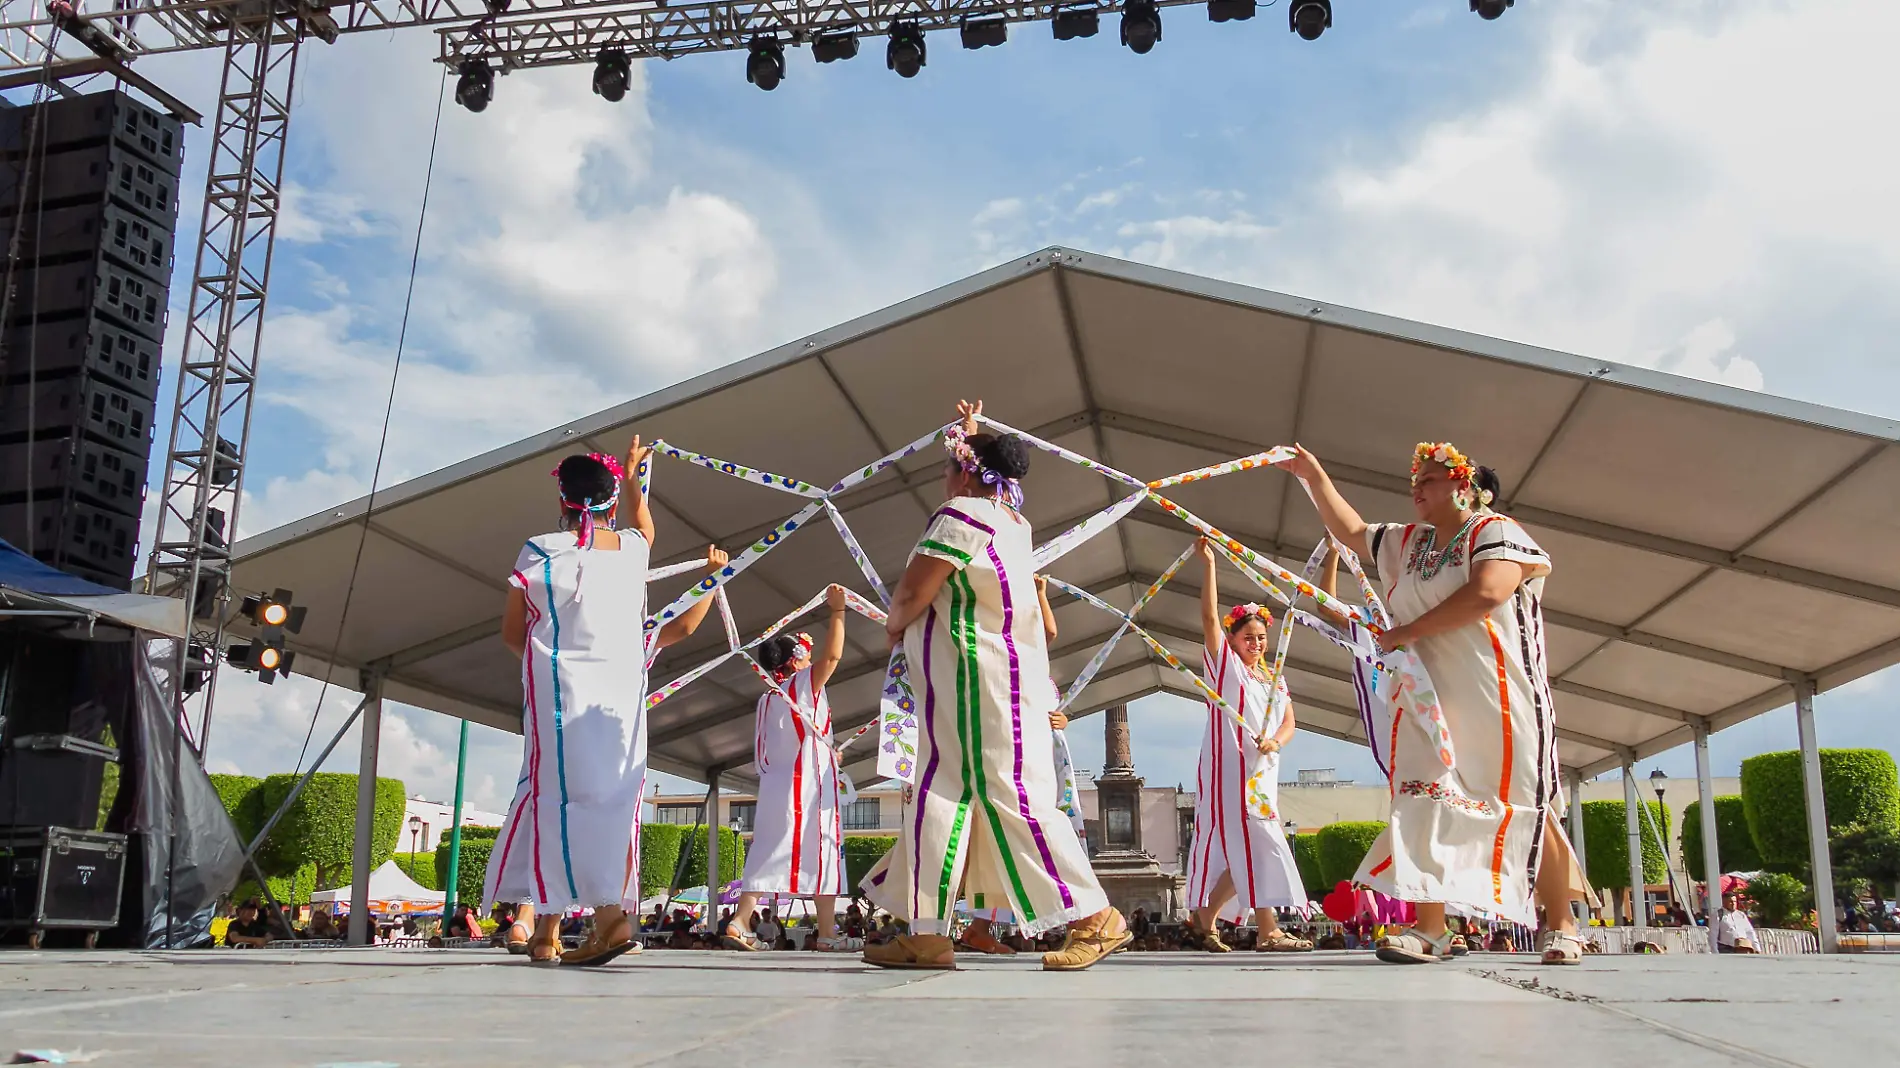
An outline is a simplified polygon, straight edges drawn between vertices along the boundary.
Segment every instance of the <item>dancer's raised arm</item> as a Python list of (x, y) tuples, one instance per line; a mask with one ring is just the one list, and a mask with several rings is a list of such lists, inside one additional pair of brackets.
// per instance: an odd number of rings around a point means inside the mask
[[(706, 596), (699, 599), (678, 618), (664, 625), (659, 631), (655, 639), (657, 648), (665, 648), (685, 639), (693, 634), (709, 612), (715, 599), (715, 596)], [(714, 546), (709, 546), (707, 550), (707, 574), (713, 575), (726, 566), (729, 561), (728, 554)]]
[(1296, 454), (1294, 458), (1280, 462), (1275, 465), (1304, 480), (1311, 490), (1320, 517), (1330, 533), (1363, 559), (1371, 556), (1367, 536), (1368, 524), (1339, 493), (1315, 456), (1302, 446), (1295, 444)]
[(1203, 563), (1203, 573), (1201, 591), (1201, 618), (1204, 644), (1209, 656), (1217, 656), (1226, 638), (1219, 607), (1218, 576), (1215, 552), (1209, 540), (1202, 536), (1197, 543), (1197, 551)]
[(834, 584), (827, 588), (826, 601), (829, 615), (824, 645), (811, 666), (811, 682), (814, 692), (824, 687), (841, 662), (844, 654), (846, 601), (844, 587)]
[(1042, 620), (1048, 647), (1053, 650), (1059, 632), (1055, 614), (1047, 596), (1047, 575), (1036, 574), (1035, 581)]
[(644, 490), (638, 477), (639, 466), (651, 459), (653, 452), (652, 446), (644, 446), (639, 435), (635, 435), (630, 445), (625, 466), (625, 484), (622, 490), (628, 528), (638, 531), (650, 548), (654, 545), (655, 529)]

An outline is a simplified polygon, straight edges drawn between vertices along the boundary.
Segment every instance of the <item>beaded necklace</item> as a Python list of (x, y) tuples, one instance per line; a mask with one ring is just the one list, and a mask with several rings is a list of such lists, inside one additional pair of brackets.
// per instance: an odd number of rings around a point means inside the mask
[(1422, 579), (1429, 581), (1435, 578), (1447, 564), (1459, 562), (1462, 558), (1462, 548), (1472, 527), (1481, 517), (1480, 513), (1473, 512), (1450, 542), (1443, 548), (1435, 548), (1436, 528), (1431, 528), (1415, 544), (1408, 560), (1407, 570), (1418, 573)]

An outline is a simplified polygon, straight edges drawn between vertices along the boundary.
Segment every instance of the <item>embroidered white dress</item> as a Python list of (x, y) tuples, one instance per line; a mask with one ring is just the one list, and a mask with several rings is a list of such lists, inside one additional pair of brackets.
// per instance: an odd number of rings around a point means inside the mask
[(1046, 641), (1036, 595), (1031, 527), (1012, 510), (996, 500), (962, 497), (948, 502), (934, 514), (914, 553), (947, 561), (955, 568), (931, 605), (905, 632), (905, 650), (918, 689), (919, 719), (916, 783), (904, 789), (903, 825), (894, 846), (862, 883), (871, 901), (909, 923), (914, 934), (947, 934), (960, 884), (973, 910), (1007, 908), (1031, 935), (1100, 911), (1108, 905), (1083, 848), (1057, 801), (1050, 713), (1059, 701), (1048, 670)]
[[(1194, 832), (1189, 856), (1186, 893), (1189, 908), (1206, 908), (1221, 874), (1230, 872), (1236, 895), (1223, 915), (1239, 922), (1244, 910), (1307, 905), (1308, 900), (1278, 813), (1279, 753), (1261, 755), (1252, 738), (1273, 735), (1283, 725), (1290, 699), (1283, 680), (1276, 680), (1271, 703), (1267, 684), (1249, 672), (1225, 640), (1217, 653), (1204, 650), (1204, 678), (1232, 708), (1241, 711), (1249, 727), (1245, 732), (1228, 711), (1210, 701), (1196, 780)], [(1247, 805), (1247, 781), (1257, 772), (1271, 813), (1259, 814)]]
[(814, 695), (810, 668), (782, 680), (781, 687), (798, 705), (804, 716), (795, 715), (785, 699), (769, 691), (758, 700), (755, 730), (755, 764), (759, 778), (754, 834), (747, 851), (741, 886), (744, 891), (802, 896), (846, 894), (843, 858), (837, 758), (830, 744), (833, 727), (828, 699), (821, 688)]
[(649, 666), (654, 648), (643, 635), (649, 546), (635, 530), (619, 531), (619, 550), (580, 548), (573, 532), (550, 533), (528, 540), (508, 581), (524, 593), (528, 616), (527, 650), (522, 663), (524, 756), (521, 774), (486, 878), (485, 901), (530, 901), (543, 910), (610, 905), (638, 908), (638, 818), (646, 771), (647, 732), (644, 711)]
[[(1563, 792), (1558, 788), (1554, 706), (1547, 676), (1541, 599), (1551, 560), (1516, 521), (1485, 512), (1443, 547), (1429, 525), (1375, 524), (1367, 531), (1385, 598), (1396, 624), (1415, 620), (1469, 582), (1475, 561), (1500, 560), (1521, 564), (1527, 577), (1510, 598), (1476, 623), (1414, 644), (1440, 700), (1457, 766), (1447, 769), (1430, 734), (1408, 708), (1389, 709), (1370, 721), (1389, 734), (1376, 745), (1391, 774), (1391, 814), (1387, 831), (1375, 841), (1355, 879), (1373, 889), (1406, 901), (1443, 903), (1535, 925), (1531, 891), (1547, 832), (1562, 837)], [(1572, 886), (1588, 886), (1572, 865)]]

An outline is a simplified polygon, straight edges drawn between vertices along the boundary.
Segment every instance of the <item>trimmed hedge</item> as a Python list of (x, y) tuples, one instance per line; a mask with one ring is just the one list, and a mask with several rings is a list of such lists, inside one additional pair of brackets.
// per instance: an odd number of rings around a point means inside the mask
[[(316, 888), (315, 864), (306, 864), (299, 867), (292, 876), (269, 876), (268, 883), (271, 893), (280, 905), (287, 907), (307, 903)], [(254, 879), (247, 878), (241, 881), (233, 893), (231, 900), (238, 903), (253, 898), (264, 906), (264, 896)]]
[(498, 826), (470, 825), (466, 824), (461, 827), (461, 836), (464, 841), (480, 839), (493, 840), (497, 839), (502, 829)]
[[(1797, 750), (1756, 755), (1741, 762), (1741, 794), (1749, 830), (1764, 866), (1784, 870), (1804, 870), (1809, 860), (1806, 805), (1800, 754)], [(1830, 837), (1853, 824), (1871, 828), (1900, 827), (1900, 771), (1889, 751), (1874, 749), (1822, 749), (1819, 753), (1823, 793)]]
[(858, 894), (861, 882), (871, 870), (895, 844), (896, 836), (846, 835), (843, 841), (846, 870), (846, 895), (854, 896)]
[[(487, 903), (482, 900), (488, 865), (497, 845), (494, 838), (473, 838), (466, 835), (468, 828), (464, 828), (465, 835), (461, 843), (461, 856), (457, 876), (456, 901), (469, 903), (479, 911), (484, 911)], [(432, 856), (432, 882), (431, 889), (446, 889), (448, 878), (447, 873), (450, 854), (450, 841), (445, 835)]]
[[(284, 875), (307, 863), (314, 864), (317, 889), (332, 889), (350, 882), (358, 779), (356, 774), (320, 773), (313, 776), (257, 855), (261, 867), (270, 875)], [(377, 778), (372, 823), (371, 869), (379, 867), (394, 855), (402, 827), (406, 802), (403, 783), (397, 779)], [(240, 829), (249, 818), (259, 827), (290, 793), (298, 777), (289, 773), (267, 776), (241, 803)]]
[[(690, 835), (691, 854), (679, 885), (683, 888), (705, 884), (707, 876), (705, 826), (652, 823), (643, 823), (640, 829), (640, 882), (642, 898), (652, 897), (667, 891), (678, 864), (682, 848), (686, 846)], [(720, 829), (720, 886), (738, 879), (744, 870), (745, 846), (737, 831), (728, 826)]]
[(436, 857), (434, 853), (412, 853), (406, 851), (396, 853), (392, 858), (393, 862), (410, 878), (425, 889), (438, 890), (442, 888), (442, 881), (436, 870)]
[[(1626, 806), (1623, 800), (1599, 800), (1583, 802), (1583, 820), (1588, 878), (1594, 887), (1605, 889), (1629, 889), (1629, 843), (1626, 825)], [(1647, 820), (1638, 812), (1638, 826), (1642, 836), (1643, 876), (1646, 883), (1663, 883), (1667, 878), (1667, 855), (1664, 846), (1670, 827), (1670, 812), (1660, 801), (1639, 802), (1651, 812), (1663, 837), (1658, 837)]]
[(1320, 900), (1332, 885), (1324, 882), (1319, 857), (1318, 834), (1292, 834), (1289, 839), (1293, 850), (1295, 863), (1309, 900)]
[(1340, 882), (1352, 880), (1375, 840), (1388, 827), (1384, 821), (1343, 821), (1325, 825), (1315, 834), (1317, 861), (1322, 887), (1328, 889)]
[[(1743, 800), (1740, 795), (1725, 795), (1714, 798), (1718, 861), (1723, 872), (1752, 872), (1761, 870), (1762, 862), (1748, 828)], [(1686, 804), (1680, 836), (1680, 844), (1687, 872), (1692, 880), (1703, 883), (1708, 877), (1704, 869), (1702, 826), (1699, 800)]]

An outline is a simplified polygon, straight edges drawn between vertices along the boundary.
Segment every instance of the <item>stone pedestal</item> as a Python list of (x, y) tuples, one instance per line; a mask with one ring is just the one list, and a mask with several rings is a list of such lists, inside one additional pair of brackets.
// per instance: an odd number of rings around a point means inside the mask
[(1172, 917), (1179, 908), (1182, 880), (1161, 870), (1158, 860), (1144, 849), (1142, 837), (1141, 800), (1144, 781), (1134, 773), (1126, 706), (1116, 706), (1105, 711), (1105, 757), (1103, 774), (1096, 780), (1098, 823), (1097, 847), (1091, 855), (1091, 864), (1111, 903), (1127, 917), (1139, 906), (1157, 920)]

